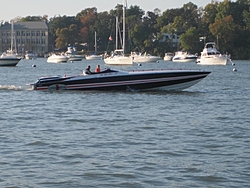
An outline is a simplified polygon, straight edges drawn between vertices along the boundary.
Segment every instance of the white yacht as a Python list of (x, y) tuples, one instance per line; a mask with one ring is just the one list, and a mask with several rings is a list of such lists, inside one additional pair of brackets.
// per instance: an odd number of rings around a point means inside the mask
[(201, 51), (201, 55), (198, 59), (197, 57), (197, 64), (200, 65), (226, 65), (230, 57), (227, 55), (219, 53), (221, 52), (218, 49), (218, 48), (214, 42), (210, 42), (206, 43), (204, 48), (202, 52)]

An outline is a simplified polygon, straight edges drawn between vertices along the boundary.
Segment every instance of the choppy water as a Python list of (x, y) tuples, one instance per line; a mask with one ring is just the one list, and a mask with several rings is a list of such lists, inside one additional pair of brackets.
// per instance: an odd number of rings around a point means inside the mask
[[(63, 64), (48, 64), (45, 59), (38, 59), (33, 61), (23, 60), (15, 67), (0, 67), (1, 78), (0, 83), (0, 187), (7, 188), (30, 188), (58, 187), (62, 188), (97, 187), (124, 187), (128, 188), (161, 187), (238, 187), (249, 187), (250, 183), (250, 101), (250, 62), (244, 61), (234, 61), (236, 66), (200, 66), (193, 63), (175, 63), (161, 61), (155, 64), (145, 64), (141, 66), (115, 67), (121, 69), (185, 68), (192, 69), (201, 69), (213, 71), (209, 76), (194, 86), (182, 92), (90, 92), (74, 91), (54, 92), (32, 91), (26, 84), (31, 83), (41, 76), (64, 74), (79, 74), (89, 64), (94, 68), (98, 62), (104, 68), (103, 61), (95, 62), (86, 61)], [(234, 72), (233, 68), (239, 70)]]

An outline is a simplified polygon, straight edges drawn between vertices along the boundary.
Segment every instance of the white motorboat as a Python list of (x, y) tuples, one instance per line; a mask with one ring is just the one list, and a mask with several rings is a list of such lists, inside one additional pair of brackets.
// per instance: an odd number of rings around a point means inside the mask
[(145, 53), (143, 54), (135, 52), (131, 52), (131, 56), (133, 60), (133, 62), (138, 63), (146, 63), (157, 62), (162, 59), (160, 58), (162, 57), (156, 56), (155, 56)]
[(83, 74), (72, 76), (68, 75), (58, 76), (42, 77), (38, 79), (35, 83), (30, 84), (34, 90), (99, 90), (124, 90), (132, 91), (141, 90), (157, 90), (178, 91), (183, 90), (197, 83), (201, 80), (205, 78), (211, 72), (199, 70), (143, 70), (125, 71), (109, 69), (96, 73)]
[(104, 56), (100, 55), (93, 54), (85, 57), (87, 61), (88, 60), (101, 60), (104, 58), (102, 57)]
[[(116, 50), (110, 55), (112, 56), (106, 57), (105, 55), (104, 61), (106, 64), (111, 65), (131, 65), (133, 64), (132, 57), (130, 56), (125, 56), (125, 33), (127, 32), (123, 32), (122, 49), (118, 49), (117, 40), (116, 39), (116, 44)], [(125, 26), (125, 3), (124, 1), (123, 8), (123, 31), (126, 31)], [(116, 21), (116, 36), (119, 36), (118, 35), (118, 18)], [(117, 39), (118, 37), (115, 38)]]
[(83, 55), (79, 55), (78, 56), (76, 47), (69, 46), (66, 52), (65, 51), (65, 56), (67, 56), (69, 62), (70, 61), (81, 61), (84, 57)]
[(218, 48), (214, 42), (209, 42), (207, 43), (206, 43), (204, 48), (202, 52), (201, 51), (201, 55), (198, 59), (197, 57), (197, 61), (196, 61), (198, 65), (226, 65), (230, 57), (227, 55), (219, 53), (221, 52), (218, 49)]
[(166, 54), (165, 52), (164, 60), (167, 61), (172, 61), (172, 60), (174, 56), (175, 55), (171, 52), (167, 52)]
[(35, 53), (31, 51), (27, 51), (25, 55), (25, 59), (32, 60), (37, 58), (36, 54)]
[(16, 42), (15, 44), (14, 29), (14, 24), (15, 23), (11, 22), (11, 43), (10, 50), (7, 50), (9, 51), (3, 53), (0, 57), (0, 66), (16, 66), (21, 59), (20, 57), (19, 59), (13, 51), (14, 46), (17, 47), (15, 46)]
[(63, 63), (67, 62), (69, 58), (65, 55), (63, 54), (53, 54), (47, 58), (47, 62), (50, 63)]
[(172, 59), (173, 62), (195, 62), (197, 58), (197, 56), (189, 53), (185, 51), (177, 51)]

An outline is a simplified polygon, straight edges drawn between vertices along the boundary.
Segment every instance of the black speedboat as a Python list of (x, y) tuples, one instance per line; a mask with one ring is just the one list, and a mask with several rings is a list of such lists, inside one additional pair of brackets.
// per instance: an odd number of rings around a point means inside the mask
[(74, 76), (59, 76), (43, 77), (39, 78), (36, 82), (31, 85), (34, 90), (146, 90), (153, 89), (174, 90), (176, 91), (185, 89), (195, 84), (207, 76), (211, 72), (199, 70), (146, 70), (126, 71), (107, 69), (103, 71), (98, 73), (76, 75)]

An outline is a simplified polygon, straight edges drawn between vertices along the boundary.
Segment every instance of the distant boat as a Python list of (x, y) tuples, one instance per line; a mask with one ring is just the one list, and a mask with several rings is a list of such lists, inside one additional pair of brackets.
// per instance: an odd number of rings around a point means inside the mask
[(83, 55), (79, 55), (78, 56), (76, 47), (69, 46), (66, 52), (65, 51), (65, 56), (67, 56), (69, 62), (70, 61), (81, 61), (84, 57)]
[(173, 62), (195, 62), (197, 58), (197, 56), (189, 53), (185, 51), (177, 51), (172, 59)]
[(53, 54), (47, 58), (47, 62), (50, 63), (63, 63), (67, 62), (69, 58), (63, 54)]
[(165, 52), (164, 60), (167, 61), (172, 61), (172, 60), (174, 56), (175, 55), (171, 52), (167, 52), (166, 54)]
[(37, 58), (36, 54), (35, 53), (31, 51), (27, 51), (25, 55), (25, 59), (32, 60)]
[(102, 60), (103, 58), (103, 56), (101, 55), (97, 55), (97, 45), (96, 32), (95, 33), (95, 53), (85, 57), (87, 61), (88, 60)]
[(162, 57), (157, 56), (149, 55), (151, 54), (143, 53), (143, 54), (135, 52), (131, 52), (131, 56), (133, 60), (133, 62), (138, 63), (149, 63), (156, 62), (162, 59), (160, 58)]
[(16, 66), (21, 59), (22, 58), (18, 58), (14, 52), (13, 53), (14, 44), (16, 48), (16, 46), (14, 33), (14, 24), (12, 20), (11, 25), (11, 43), (10, 50), (7, 50), (9, 51), (3, 53), (0, 57), (0, 66)]
[(201, 55), (197, 60), (197, 64), (200, 65), (226, 65), (230, 57), (227, 55), (222, 55), (218, 49), (218, 48), (214, 42), (209, 42), (207, 43), (206, 43), (202, 52), (201, 51)]
[[(130, 56), (125, 56), (125, 33), (127, 32), (123, 32), (122, 49), (117, 49), (117, 47), (116, 45), (116, 50), (113, 51), (115, 52), (112, 52), (111, 56), (107, 57), (104, 58), (104, 62), (109, 65), (131, 65), (133, 64), (132, 57)], [(125, 26), (125, 1), (123, 4), (123, 31), (126, 31)], [(118, 20), (116, 20), (116, 34), (118, 37)]]
[(103, 59), (103, 55), (99, 55), (93, 54), (85, 57), (87, 61), (88, 60), (102, 60)]

